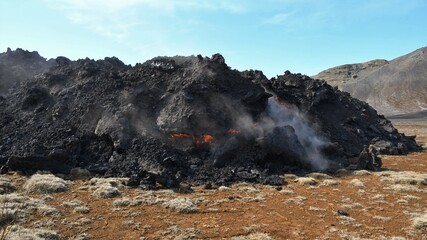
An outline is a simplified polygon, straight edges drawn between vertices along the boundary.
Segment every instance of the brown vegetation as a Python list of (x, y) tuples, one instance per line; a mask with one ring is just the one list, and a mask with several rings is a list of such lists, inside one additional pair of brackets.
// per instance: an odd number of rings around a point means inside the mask
[[(427, 235), (427, 225), (426, 221), (427, 203), (426, 193), (427, 151), (403, 156), (383, 156), (384, 163), (383, 171), (375, 173), (364, 171), (342, 171), (336, 175), (316, 173), (305, 176), (297, 176), (289, 174), (282, 177), (289, 183), (281, 189), (263, 185), (243, 183), (211, 190), (195, 187), (193, 193), (181, 193), (170, 190), (149, 191), (124, 186), (125, 179), (108, 179), (74, 180), (71, 184), (50, 175), (41, 175), (29, 179), (16, 173), (10, 173), (4, 176), (1, 181), (3, 189), (9, 189), (7, 194), (3, 194), (1, 203), (11, 211), (18, 211), (16, 220), (10, 228), (9, 239), (31, 236), (35, 239), (115, 239), (288, 239), (425, 239)], [(51, 191), (45, 186), (36, 192), (30, 183), (41, 176), (49, 178), (48, 185), (54, 183), (64, 183), (68, 188), (67, 192)], [(419, 135), (419, 141), (426, 143), (427, 128), (417, 128), (410, 125), (397, 125), (406, 132)], [(118, 194), (100, 194), (107, 189), (114, 189)]]

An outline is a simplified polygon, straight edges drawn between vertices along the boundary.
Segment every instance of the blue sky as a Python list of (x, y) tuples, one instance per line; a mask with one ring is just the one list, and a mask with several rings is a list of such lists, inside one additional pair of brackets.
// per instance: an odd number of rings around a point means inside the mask
[(0, 51), (6, 51), (6, 47), (36, 50), (45, 57), (65, 56), (71, 59), (86, 58), (102, 59), (107, 56), (116, 56), (129, 65), (142, 62), (156, 56), (163, 56), (200, 54), (210, 56), (215, 53), (221, 53), (225, 58), (228, 65), (239, 70), (252, 69), (261, 69), (269, 78), (281, 74), (286, 70), (311, 75), (330, 67), (347, 63), (362, 62), (378, 58), (391, 59), (427, 45), (427, 0), (421, 0), (0, 0)]

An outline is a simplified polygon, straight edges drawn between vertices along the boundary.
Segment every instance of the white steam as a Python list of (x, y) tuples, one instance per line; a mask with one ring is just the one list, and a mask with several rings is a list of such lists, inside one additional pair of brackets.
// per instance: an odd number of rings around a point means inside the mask
[(253, 137), (262, 139), (274, 130), (274, 128), (279, 127), (290, 126), (294, 128), (296, 136), (303, 147), (305, 154), (303, 161), (309, 164), (313, 169), (320, 170), (324, 170), (328, 168), (329, 164), (329, 160), (325, 158), (321, 152), (322, 147), (328, 144), (327, 140), (317, 134), (305, 117), (298, 109), (281, 103), (274, 97), (270, 97), (268, 100), (267, 110), (266, 108), (267, 115), (256, 122), (253, 121), (252, 117), (246, 114), (243, 114), (238, 117), (237, 123), (237, 128), (243, 132), (243, 133), (251, 135)]
[(319, 170), (323, 170), (327, 169), (329, 165), (329, 161), (325, 158), (321, 152), (321, 148), (326, 145), (327, 145), (328, 141), (317, 134), (315, 130), (310, 126), (304, 115), (296, 109), (293, 109), (285, 105), (280, 103), (275, 97), (270, 97), (268, 100), (267, 112), (270, 117), (274, 122), (275, 126), (282, 127), (288, 125), (292, 126), (294, 129), (298, 139), (303, 146), (308, 158), (305, 160), (315, 169)]

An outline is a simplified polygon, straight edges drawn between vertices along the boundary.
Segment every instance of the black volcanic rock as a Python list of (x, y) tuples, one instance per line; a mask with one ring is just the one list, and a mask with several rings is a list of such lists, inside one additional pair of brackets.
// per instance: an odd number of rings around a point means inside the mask
[(44, 58), (39, 55), (37, 51), (31, 52), (19, 48), (14, 51), (12, 51), (9, 47), (6, 53), (0, 53), (0, 96), (8, 94), (10, 88), (21, 82), (38, 74), (48, 71), (49, 68), (55, 64), (52, 60), (48, 61)]
[[(283, 101), (298, 107), (300, 111), (304, 113), (310, 122), (315, 124), (319, 133), (333, 143), (337, 143), (343, 153), (347, 157), (356, 156), (360, 151), (364, 145), (368, 145), (382, 140), (390, 142), (389, 149), (383, 151), (384, 153), (399, 152), (404, 155), (410, 151), (417, 151), (419, 147), (412, 138), (399, 133), (383, 115), (378, 115), (376, 110), (364, 102), (351, 97), (348, 93), (340, 91), (329, 85), (324, 81), (314, 80), (308, 77), (297, 74), (287, 74), (274, 79), (266, 85), (267, 89), (275, 93)], [(397, 151), (399, 143), (407, 147), (408, 150)]]
[[(50, 61), (50, 70), (40, 70), (43, 74), (35, 71), (29, 79), (17, 81), (17, 86), (9, 89), (9, 93), (0, 99), (0, 138), (0, 155), (7, 160), (2, 170), (20, 170), (30, 173), (39, 170), (67, 173), (74, 167), (81, 167), (102, 176), (129, 176), (133, 185), (153, 186), (158, 183), (166, 187), (178, 186), (181, 181), (203, 184), (214, 182), (218, 185), (239, 181), (263, 182), (278, 185), (282, 181), (276, 176), (286, 171), (308, 169), (324, 170), (346, 166), (348, 158), (357, 156), (363, 145), (373, 141), (390, 141), (389, 149), (399, 148), (401, 153), (417, 150), (416, 141), (397, 132), (390, 122), (365, 103), (352, 98), (322, 82), (302, 75), (290, 73), (268, 81), (261, 71), (240, 72), (229, 68), (221, 55), (217, 54), (211, 58), (195, 57), (158, 57), (132, 67), (124, 64), (115, 57), (96, 61), (89, 59), (71, 61), (63, 57)], [(6, 54), (16, 54), (12, 51)]]

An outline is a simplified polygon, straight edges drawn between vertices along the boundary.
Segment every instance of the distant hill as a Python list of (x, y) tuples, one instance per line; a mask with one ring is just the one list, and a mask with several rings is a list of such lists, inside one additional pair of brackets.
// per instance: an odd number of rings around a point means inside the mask
[(330, 84), (350, 93), (354, 97), (367, 102), (384, 115), (392, 115), (412, 113), (427, 110), (427, 47), (425, 47), (390, 61), (382, 60), (375, 60), (364, 63), (352, 64), (343, 65), (325, 70), (312, 78), (324, 79)]
[(349, 83), (357, 81), (362, 78), (368, 75), (379, 68), (389, 63), (388, 61), (383, 59), (378, 59), (367, 62), (363, 63), (347, 64), (331, 68), (323, 71), (312, 77), (318, 79), (323, 79), (327, 81), (330, 85), (334, 86), (338, 86), (341, 91), (343, 86)]

